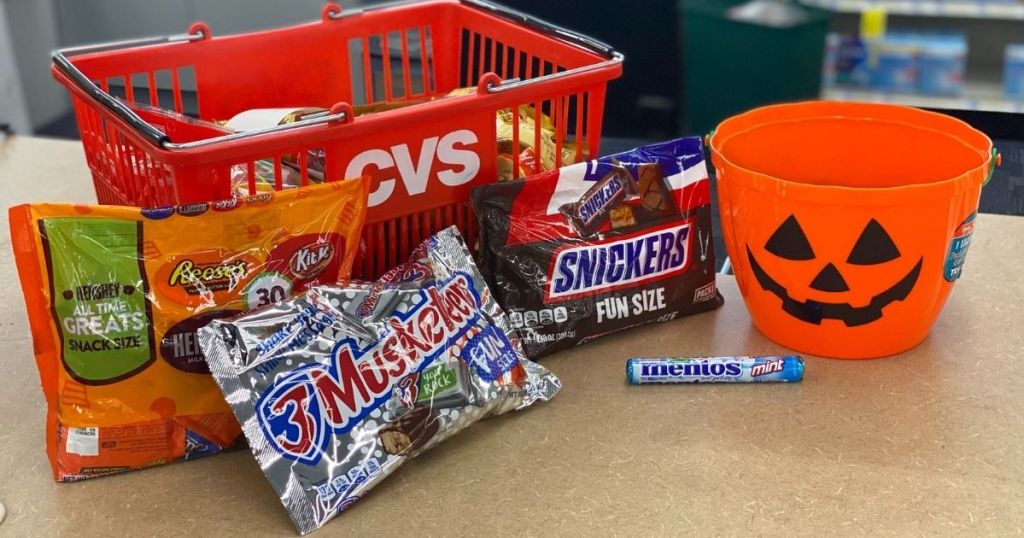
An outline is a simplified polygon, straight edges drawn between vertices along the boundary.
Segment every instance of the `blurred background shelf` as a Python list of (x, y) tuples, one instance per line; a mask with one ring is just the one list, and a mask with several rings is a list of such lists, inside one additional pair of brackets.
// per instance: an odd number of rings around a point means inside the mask
[[(1005, 99), (1001, 85), (1007, 44), (1024, 42), (1024, 0), (1015, 3), (961, 0), (802, 0), (814, 14), (796, 28), (761, 27), (728, 19), (728, 9), (747, 0), (592, 0), (585, 4), (547, 0), (495, 0), (615, 45), (627, 58), (624, 76), (609, 86), (603, 132), (602, 152), (611, 153), (679, 135), (706, 133), (726, 117), (763, 104), (816, 98), (888, 102), (939, 110), (965, 120), (991, 136), (1002, 153), (1003, 165), (982, 193), (981, 212), (1024, 214), (1024, 102)], [(315, 20), (324, 0), (177, 0), (0, 0), (0, 127), (7, 124), (13, 133), (78, 138), (78, 132), (66, 93), (50, 76), (50, 50), (59, 47), (134, 37), (180, 33), (194, 20), (204, 20), (219, 35)], [(825, 35), (830, 32), (853, 36), (859, 32), (861, 11), (878, 5), (888, 9), (890, 30), (916, 33), (960, 32), (968, 43), (963, 96), (939, 97), (840, 87), (821, 88)], [(348, 8), (382, 0), (333, 0)], [(716, 251), (724, 258), (720, 230), (716, 229)], [(297, 69), (295, 84), (303, 84), (302, 69)]]
[[(821, 94), (823, 98), (843, 100), (861, 100), (902, 104), (937, 109), (1024, 113), (1024, 102), (1006, 96), (1003, 83), (1009, 45), (1024, 42), (1024, 1), (992, 0), (799, 0), (805, 5), (833, 12), (829, 31), (844, 36), (857, 35), (860, 30), (862, 14), (872, 9), (883, 9), (888, 18), (887, 34), (927, 36), (932, 35), (960, 35), (966, 45), (965, 68), (961, 76), (965, 87), (959, 96), (949, 96), (895, 92), (868, 88), (836, 86), (823, 88)], [(933, 74), (936, 65), (932, 59)]]
[(845, 101), (862, 101), (899, 104), (925, 108), (1020, 113), (1024, 112), (1024, 100), (1012, 100), (1004, 97), (1002, 87), (999, 82), (975, 81), (967, 81), (963, 94), (958, 96), (940, 96), (911, 93), (895, 93), (861, 88), (839, 87), (825, 88), (822, 93), (822, 99)]
[(860, 13), (869, 8), (884, 8), (890, 15), (992, 19), (1001, 20), (1024, 21), (1024, 3), (998, 2), (988, 2), (917, 0), (801, 0), (804, 4), (827, 9), (842, 13)]

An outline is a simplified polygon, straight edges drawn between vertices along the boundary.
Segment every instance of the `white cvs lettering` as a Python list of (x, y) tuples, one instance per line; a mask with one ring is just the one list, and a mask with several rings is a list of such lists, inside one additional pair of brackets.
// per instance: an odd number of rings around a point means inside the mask
[(480, 169), (480, 158), (478, 153), (466, 147), (478, 143), (477, 135), (471, 130), (458, 130), (439, 137), (431, 137), (423, 140), (415, 164), (411, 150), (407, 144), (394, 145), (387, 149), (370, 149), (359, 154), (348, 165), (345, 176), (349, 178), (363, 176), (372, 165), (382, 174), (391, 170), (398, 171), (398, 177), (382, 177), (377, 187), (370, 195), (368, 205), (372, 207), (382, 204), (392, 196), (399, 177), (402, 181), (409, 195), (414, 196), (426, 192), (435, 161), (447, 166), (437, 171), (437, 178), (443, 184), (450, 187), (462, 185), (476, 177)]

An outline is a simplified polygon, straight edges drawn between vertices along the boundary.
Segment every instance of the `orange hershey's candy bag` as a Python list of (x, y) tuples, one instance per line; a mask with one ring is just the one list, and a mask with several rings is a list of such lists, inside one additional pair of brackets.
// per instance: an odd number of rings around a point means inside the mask
[(213, 454), (234, 444), (242, 431), (211, 376), (196, 339), (196, 331), (210, 321), (281, 301), (314, 285), (349, 279), (367, 209), (368, 181), (360, 178), (212, 203), (153, 209), (91, 205), (51, 204), (22, 205), (9, 209), (12, 243), (29, 316), (35, 355), (47, 404), (46, 449), (57, 481), (71, 481)]

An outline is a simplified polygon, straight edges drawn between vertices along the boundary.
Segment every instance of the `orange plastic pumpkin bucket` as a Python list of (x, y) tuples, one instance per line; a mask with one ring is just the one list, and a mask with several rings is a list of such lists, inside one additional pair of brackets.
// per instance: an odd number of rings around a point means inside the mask
[(907, 107), (859, 103), (811, 102), (760, 108), (723, 121), (708, 141), (716, 170), (724, 237), (742, 295), (756, 327), (767, 337), (787, 347), (818, 356), (858, 359), (891, 355), (914, 347), (927, 336), (961, 271), (970, 240), (982, 187), (998, 160), (989, 137), (952, 117)]

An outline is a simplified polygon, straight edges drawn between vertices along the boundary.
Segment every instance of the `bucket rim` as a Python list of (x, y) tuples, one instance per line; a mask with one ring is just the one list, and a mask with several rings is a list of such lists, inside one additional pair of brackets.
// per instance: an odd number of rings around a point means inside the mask
[[(964, 121), (950, 115), (905, 105), (856, 101), (813, 100), (762, 106), (731, 116), (719, 123), (708, 139), (708, 145), (713, 155), (730, 167), (748, 174), (776, 181), (785, 185), (801, 188), (813, 188), (835, 193), (897, 192), (930, 189), (947, 184), (953, 184), (966, 179), (979, 169), (983, 171), (991, 170), (995, 159), (994, 144), (989, 136)], [(921, 183), (880, 187), (854, 187), (842, 185), (821, 185), (781, 178), (771, 174), (750, 169), (739, 165), (725, 156), (718, 142), (720, 132), (727, 124), (741, 121), (754, 115), (778, 109), (795, 109), (825, 107), (831, 106), (854, 109), (903, 110), (957, 124), (968, 132), (982, 137), (986, 143), (985, 151), (980, 152), (983, 156), (983, 163), (977, 168), (971, 168), (960, 174), (949, 178)], [(835, 114), (822, 113), (798, 118), (783, 119), (778, 121), (791, 121), (835, 117)], [(944, 133), (956, 139), (972, 150), (976, 149), (974, 145), (967, 143), (962, 137)], [(733, 136), (747, 132), (756, 127), (736, 132)], [(862, 119), (870, 119), (860, 113)]]

